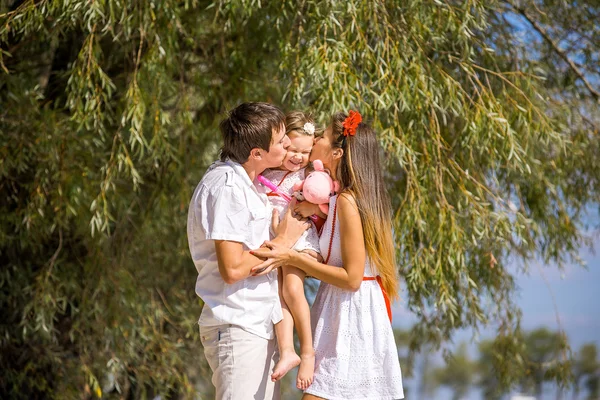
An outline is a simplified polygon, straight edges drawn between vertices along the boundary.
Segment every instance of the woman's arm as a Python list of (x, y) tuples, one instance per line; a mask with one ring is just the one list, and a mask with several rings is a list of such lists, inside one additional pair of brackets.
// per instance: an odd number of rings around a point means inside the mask
[(337, 200), (337, 212), (339, 224), (336, 228), (340, 231), (341, 249), (343, 264), (343, 268), (323, 264), (311, 258), (304, 256), (298, 252), (267, 242), (267, 246), (272, 250), (263, 249), (251, 252), (258, 257), (283, 259), (285, 264), (292, 265), (304, 270), (307, 274), (328, 283), (343, 289), (355, 291), (359, 289), (363, 278), (366, 255), (361, 219), (354, 199), (348, 195), (340, 195)]

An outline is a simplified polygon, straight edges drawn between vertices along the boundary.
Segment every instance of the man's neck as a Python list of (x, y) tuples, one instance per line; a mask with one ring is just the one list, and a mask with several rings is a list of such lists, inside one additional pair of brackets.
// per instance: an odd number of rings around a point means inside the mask
[(249, 162), (245, 162), (247, 163), (242, 164), (242, 166), (248, 175), (251, 181), (255, 181), (254, 180), (258, 175), (264, 171), (264, 168), (257, 168), (257, 166)]

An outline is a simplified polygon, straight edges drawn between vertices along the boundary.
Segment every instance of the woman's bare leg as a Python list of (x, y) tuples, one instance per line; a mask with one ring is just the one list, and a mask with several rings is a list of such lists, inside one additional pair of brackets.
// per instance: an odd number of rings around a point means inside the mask
[(300, 355), (301, 361), (297, 378), (297, 388), (303, 390), (307, 389), (312, 384), (314, 372), (315, 357), (312, 338), (310, 314), (309, 306), (304, 293), (304, 279), (306, 275), (302, 270), (291, 266), (283, 266), (283, 295), (286, 303), (293, 317), (300, 342)]
[(300, 364), (301, 360), (295, 352), (293, 340), (293, 335), (294, 321), (289, 309), (283, 298), (283, 277), (282, 268), (278, 268), (278, 275), (279, 295), (282, 308), (283, 317), (282, 321), (274, 325), (280, 356), (279, 360), (275, 366), (271, 377), (272, 381), (276, 381), (282, 378), (287, 372)]

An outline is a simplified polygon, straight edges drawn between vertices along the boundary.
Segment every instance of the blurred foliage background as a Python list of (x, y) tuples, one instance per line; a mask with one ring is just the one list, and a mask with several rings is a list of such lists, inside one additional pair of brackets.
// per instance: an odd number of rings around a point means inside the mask
[[(559, 331), (553, 342), (559, 347), (547, 360), (528, 357), (530, 335), (521, 331), (519, 305), (514, 303), (515, 275), (527, 270), (529, 261), (538, 260), (560, 267), (578, 260), (579, 247), (590, 244), (585, 210), (597, 206), (600, 195), (600, 26), (600, 6), (597, 1), (531, 0), (282, 1), (122, 0), (0, 0), (0, 310), (0, 397), (14, 399), (55, 398), (209, 398), (212, 391), (195, 324), (202, 304), (193, 291), (196, 274), (188, 254), (185, 227), (188, 200), (205, 169), (217, 157), (220, 141), (217, 125), (226, 110), (244, 101), (271, 101), (287, 109), (311, 110), (325, 126), (332, 111), (357, 108), (377, 127), (386, 155), (386, 173), (393, 202), (400, 277), (407, 288), (403, 303), (419, 319), (405, 345), (412, 357), (420, 350), (443, 348), (453, 331), (495, 326), (498, 335), (480, 352), (487, 362), (480, 378), (502, 392), (516, 385), (537, 385), (538, 369), (553, 365), (540, 374), (561, 384), (581, 383), (578, 360)], [(443, 385), (452, 385), (456, 378), (441, 369), (432, 375)], [(459, 348), (453, 361), (469, 364)], [(523, 383), (524, 371), (535, 371), (531, 382)]]
[(542, 327), (520, 334), (523, 345), (523, 359), (521, 365), (515, 363), (515, 368), (521, 368), (520, 375), (514, 382), (510, 389), (502, 385), (493, 366), (497, 355), (494, 349), (494, 341), (489, 339), (481, 340), (477, 346), (470, 346), (465, 342), (458, 343), (453, 352), (443, 357), (430, 348), (424, 350), (414, 357), (409, 357), (410, 332), (403, 330), (395, 330), (396, 340), (400, 352), (402, 365), (411, 367), (402, 371), (408, 373), (413, 379), (404, 379), (406, 399), (432, 399), (445, 398), (454, 400), (479, 398), (489, 400), (511, 399), (511, 394), (520, 393), (528, 394), (537, 399), (581, 399), (594, 400), (600, 398), (600, 361), (595, 343), (585, 343), (572, 354), (570, 360), (571, 383), (569, 387), (556, 385), (556, 371), (561, 367), (559, 362), (565, 338), (562, 333)]

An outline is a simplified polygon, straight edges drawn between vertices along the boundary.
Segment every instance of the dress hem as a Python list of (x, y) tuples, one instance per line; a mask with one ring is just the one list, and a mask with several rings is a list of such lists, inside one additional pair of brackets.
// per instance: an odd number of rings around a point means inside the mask
[(404, 399), (404, 394), (400, 397), (392, 397), (394, 396), (386, 397), (382, 397), (379, 395), (372, 397), (349, 398), (345, 397), (335, 397), (320, 391), (309, 388), (304, 391), (303, 393), (321, 397), (328, 400), (400, 400)]

